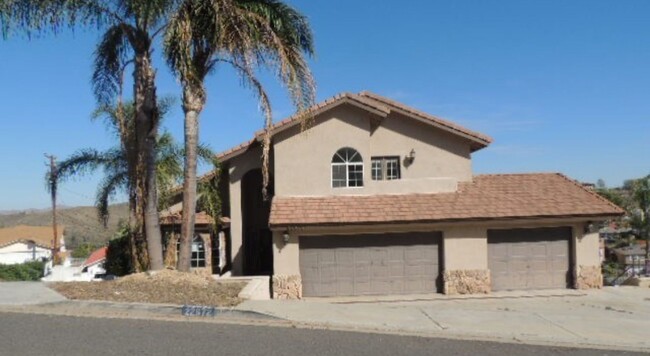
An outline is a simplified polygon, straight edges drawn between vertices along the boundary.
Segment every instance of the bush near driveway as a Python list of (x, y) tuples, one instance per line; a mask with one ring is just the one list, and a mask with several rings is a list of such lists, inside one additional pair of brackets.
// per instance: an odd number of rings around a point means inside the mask
[(0, 281), (39, 281), (43, 277), (44, 267), (45, 266), (44, 262), (38, 261), (33, 261), (20, 264), (16, 264), (8, 265), (0, 264)]

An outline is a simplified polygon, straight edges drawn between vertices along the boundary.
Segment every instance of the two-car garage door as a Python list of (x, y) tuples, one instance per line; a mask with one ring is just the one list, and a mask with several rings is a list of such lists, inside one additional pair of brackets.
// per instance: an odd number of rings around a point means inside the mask
[(559, 289), (568, 287), (570, 280), (569, 268), (570, 264), (570, 240), (572, 233), (571, 227), (559, 227), (557, 228), (516, 229), (502, 230), (488, 230), (488, 264), (491, 276), (493, 290)]
[(311, 236), (301, 236), (299, 248), (300, 269), (303, 286), (303, 295), (308, 297), (323, 296), (339, 296), (426, 293), (435, 293), (437, 289), (437, 281), (439, 274), (439, 257), (441, 232), (416, 232), (414, 233), (398, 233), (351, 235)]

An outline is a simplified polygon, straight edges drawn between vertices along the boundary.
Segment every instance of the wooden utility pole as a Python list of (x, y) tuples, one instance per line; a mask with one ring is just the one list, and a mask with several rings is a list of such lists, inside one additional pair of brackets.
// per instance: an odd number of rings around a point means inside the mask
[(50, 160), (49, 165), (50, 165), (49, 178), (49, 189), (51, 194), (52, 208), (52, 218), (53, 238), (52, 259), (54, 264), (58, 264), (58, 254), (59, 250), (58, 245), (58, 238), (56, 214), (56, 203), (58, 174), (56, 164), (56, 157), (53, 155), (44, 154)]

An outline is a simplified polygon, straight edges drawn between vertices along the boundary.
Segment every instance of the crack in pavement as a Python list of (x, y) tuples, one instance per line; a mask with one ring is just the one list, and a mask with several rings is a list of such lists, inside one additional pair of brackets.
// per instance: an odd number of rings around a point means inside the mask
[(439, 328), (442, 330), (447, 330), (448, 328), (449, 327), (445, 326), (438, 322), (421, 308), (417, 308), (424, 316), (432, 322)]
[(587, 338), (571, 330), (545, 317), (538, 313), (532, 313), (536, 316), (546, 321), (564, 331), (580, 339), (586, 340)]

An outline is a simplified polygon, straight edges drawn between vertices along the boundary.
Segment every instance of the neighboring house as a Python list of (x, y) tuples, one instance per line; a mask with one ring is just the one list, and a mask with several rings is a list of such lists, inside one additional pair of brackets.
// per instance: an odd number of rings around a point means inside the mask
[[(502, 174), (473, 176), (471, 154), (491, 144), (491, 138), (375, 94), (364, 92), (358, 94), (340, 94), (313, 107), (306, 114), (281, 121), (272, 127), (271, 132), (269, 201), (262, 196), (261, 131), (253, 139), (219, 155), (222, 209), (230, 224), (221, 229), (226, 237), (225, 247), (219, 245), (209, 233), (203, 240), (206, 251), (225, 248), (226, 268), (234, 275), (272, 275), (274, 296), (278, 298), (431, 293), (461, 294), (508, 290), (559, 288), (599, 288), (602, 284), (598, 233), (590, 229), (593, 223), (622, 215), (623, 210), (561, 174)], [(174, 223), (162, 221), (167, 236), (179, 226), (180, 218)], [(307, 127), (303, 131), (301, 119), (306, 119)], [(202, 221), (197, 232), (210, 222)]]
[[(53, 231), (51, 226), (30, 226), (21, 225), (17, 226), (0, 229), (0, 264), (17, 264), (30, 261), (43, 260), (48, 260), (52, 257), (53, 241)], [(61, 257), (65, 257), (66, 251), (65, 247), (64, 226), (57, 226), (58, 241), (58, 245)]]
[(107, 246), (94, 251), (93, 253), (80, 264), (68, 264), (53, 266), (47, 275), (40, 280), (47, 282), (74, 282), (72, 281), (86, 282), (91, 281), (97, 278), (96, 275), (105, 274), (104, 264), (106, 259)]
[(88, 258), (84, 262), (80, 267), (81, 269), (81, 273), (86, 275), (92, 279), (97, 275), (102, 275), (107, 273), (104, 266), (106, 260), (106, 256), (108, 248), (106, 247), (102, 247), (92, 252)]
[(635, 244), (630, 246), (614, 249), (614, 253), (616, 257), (616, 261), (620, 264), (624, 265), (625, 269), (631, 268), (634, 273), (642, 273), (645, 268), (646, 258), (646, 254), (645, 245)]

